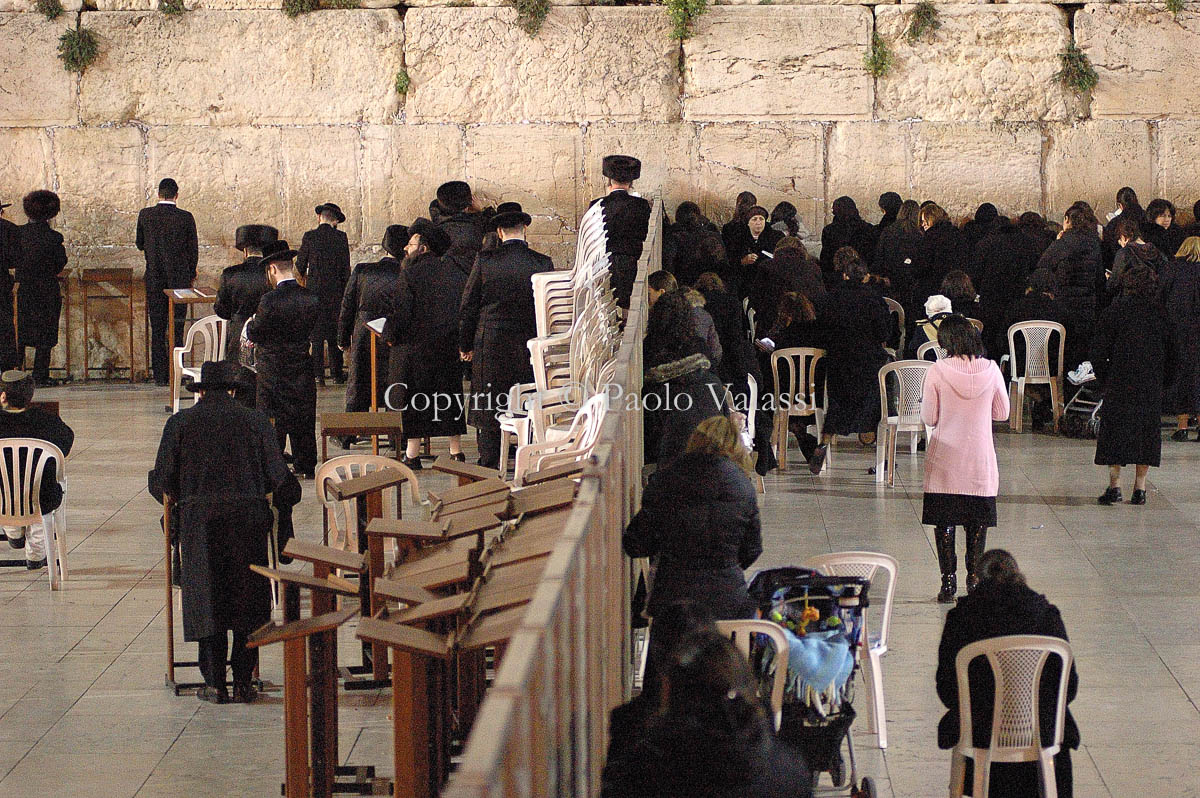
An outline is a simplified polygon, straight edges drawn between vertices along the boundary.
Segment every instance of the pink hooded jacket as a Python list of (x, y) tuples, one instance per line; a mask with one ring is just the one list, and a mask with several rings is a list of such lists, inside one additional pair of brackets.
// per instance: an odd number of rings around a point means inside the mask
[(925, 492), (981, 496), (996, 496), (998, 492), (998, 469), (992, 433), (992, 422), (1006, 420), (1009, 414), (1009, 402), (1002, 375), (994, 362), (986, 358), (953, 357), (937, 361), (928, 371), (924, 384), (921, 409), (922, 421), (935, 429), (927, 447), (923, 487)]

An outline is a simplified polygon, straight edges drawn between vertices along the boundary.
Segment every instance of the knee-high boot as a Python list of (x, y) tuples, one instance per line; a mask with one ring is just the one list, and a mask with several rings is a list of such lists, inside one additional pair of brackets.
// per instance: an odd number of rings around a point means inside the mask
[(979, 562), (986, 548), (986, 540), (987, 526), (979, 526), (965, 527), (966, 539), (965, 557), (967, 573), (967, 589), (969, 593), (973, 591), (979, 582), (977, 570)]
[(941, 589), (937, 597), (938, 603), (954, 603), (957, 591), (955, 537), (956, 528), (952, 526), (934, 528), (934, 533), (942, 581)]

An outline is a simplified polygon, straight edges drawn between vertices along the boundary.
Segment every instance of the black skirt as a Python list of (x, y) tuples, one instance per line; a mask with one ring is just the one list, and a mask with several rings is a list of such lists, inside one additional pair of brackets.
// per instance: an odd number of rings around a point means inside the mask
[(922, 524), (938, 527), (949, 526), (974, 526), (995, 527), (997, 522), (996, 501), (995, 496), (982, 496), (925, 492), (923, 500)]
[(1162, 436), (1159, 415), (1155, 413), (1107, 413), (1101, 410), (1094, 463), (1098, 465), (1142, 465), (1159, 467), (1161, 459)]

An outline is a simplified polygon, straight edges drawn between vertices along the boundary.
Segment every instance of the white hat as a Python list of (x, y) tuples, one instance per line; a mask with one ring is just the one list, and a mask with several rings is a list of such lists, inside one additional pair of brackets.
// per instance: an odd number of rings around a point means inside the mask
[(943, 295), (936, 294), (928, 297), (925, 302), (924, 307), (927, 319), (939, 314), (952, 312), (952, 304), (950, 299)]

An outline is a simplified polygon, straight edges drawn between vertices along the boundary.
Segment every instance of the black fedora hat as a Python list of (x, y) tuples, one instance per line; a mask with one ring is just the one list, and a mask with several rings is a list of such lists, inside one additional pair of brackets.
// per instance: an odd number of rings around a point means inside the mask
[(407, 226), (399, 224), (388, 225), (382, 240), (382, 248), (390, 255), (394, 257), (402, 257), (404, 249), (411, 237), (409, 229)]
[(265, 250), (268, 245), (278, 240), (278, 230), (272, 226), (259, 224), (240, 225), (235, 232), (235, 248), (241, 250), (252, 249)]
[(55, 217), (60, 212), (60, 201), (58, 195), (48, 190), (36, 190), (27, 194), (23, 199), (23, 209), (26, 216), (29, 220), (34, 222), (47, 221)]
[(213, 390), (228, 390), (247, 387), (242, 377), (243, 367), (233, 361), (207, 361), (202, 364), (200, 379), (184, 387), (193, 392)]
[(417, 218), (408, 229), (410, 238), (414, 235), (420, 235), (422, 243), (426, 245), (432, 253), (440, 257), (450, 248), (452, 241), (447, 233), (427, 218)]
[(437, 201), (449, 212), (459, 212), (467, 208), (472, 200), (472, 190), (468, 183), (456, 180), (447, 182), (438, 187), (436, 194)]
[(519, 226), (529, 226), (532, 221), (531, 216), (524, 212), (519, 202), (505, 202), (498, 206), (492, 222), (494, 228), (511, 228)]
[(640, 178), (641, 172), (641, 161), (635, 157), (624, 155), (610, 155), (604, 157), (602, 161), (602, 175), (621, 183), (631, 183)]
[(293, 259), (299, 254), (296, 250), (290, 249), (286, 240), (281, 239), (272, 242), (265, 248), (261, 263), (264, 267), (274, 262), (289, 261)]
[(319, 216), (325, 213), (330, 213), (336, 218), (339, 224), (346, 221), (345, 215), (341, 210), (339, 206), (333, 203), (325, 203), (315, 207), (315, 213)]

